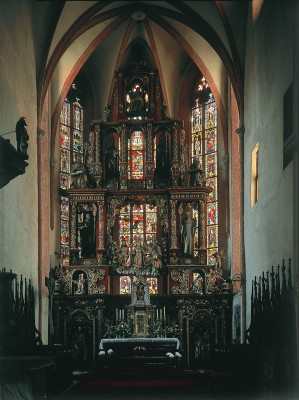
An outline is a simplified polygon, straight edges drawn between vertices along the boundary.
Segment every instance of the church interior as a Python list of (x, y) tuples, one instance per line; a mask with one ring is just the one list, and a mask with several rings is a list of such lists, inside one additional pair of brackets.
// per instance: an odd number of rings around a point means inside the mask
[(0, 375), (1, 392), (3, 400), (34, 399), (87, 399), (130, 398), (135, 395), (150, 399), (167, 398), (221, 399), (240, 398), (298, 398), (299, 349), (298, 154), (299, 4), (298, 0), (206, 1), (21, 1), (1, 1), (0, 12), (1, 101), (0, 106)]

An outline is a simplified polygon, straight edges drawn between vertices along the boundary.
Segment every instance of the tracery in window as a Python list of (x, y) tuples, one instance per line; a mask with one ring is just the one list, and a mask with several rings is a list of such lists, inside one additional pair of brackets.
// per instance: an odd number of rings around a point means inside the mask
[[(207, 263), (210, 265), (214, 264), (214, 259), (213, 255), (218, 249), (218, 203), (217, 180), (217, 108), (215, 100), (204, 77), (202, 77), (195, 86), (195, 93), (191, 116), (191, 156), (193, 161), (194, 157), (198, 156), (200, 162), (205, 172), (206, 180), (206, 185), (214, 190), (208, 195), (207, 214)], [(195, 257), (198, 253), (198, 232), (195, 232), (194, 245)], [(193, 210), (193, 216), (198, 222), (198, 210)]]

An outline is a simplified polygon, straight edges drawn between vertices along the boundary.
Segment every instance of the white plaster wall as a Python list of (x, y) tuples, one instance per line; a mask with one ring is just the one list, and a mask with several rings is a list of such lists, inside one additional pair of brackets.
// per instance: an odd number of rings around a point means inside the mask
[[(26, 173), (16, 178), (0, 190), (0, 267), (5, 267), (32, 280), (35, 291), (36, 302), (38, 298), (37, 290), (38, 284), (38, 202), (37, 179), (37, 150), (36, 127), (36, 94), (35, 57), (30, 9), (30, 4), (26, 2), (8, 1), (0, 5), (0, 24), (1, 28), (0, 43), (0, 63), (1, 67), (0, 82), (0, 134), (14, 130), (16, 123), (21, 116), (26, 117), (27, 129), (30, 138), (28, 151), (29, 157), (29, 165), (26, 169)], [(15, 134), (3, 137), (11, 139), (12, 144), (16, 145)]]
[[(245, 252), (247, 279), (247, 326), (250, 320), (250, 306), (251, 282), (255, 275), (259, 276), (264, 271), (281, 262), (283, 258), (292, 257), (293, 247), (292, 239), (293, 225), (293, 211), (292, 163), (283, 171), (283, 96), (292, 80), (292, 14), (289, 2), (274, 1), (264, 3), (257, 23), (253, 28), (249, 16), (247, 36), (247, 44), (245, 78), (245, 135), (244, 142), (245, 180), (244, 184)], [(251, 164), (251, 153), (259, 140), (259, 200), (252, 209), (250, 202)]]

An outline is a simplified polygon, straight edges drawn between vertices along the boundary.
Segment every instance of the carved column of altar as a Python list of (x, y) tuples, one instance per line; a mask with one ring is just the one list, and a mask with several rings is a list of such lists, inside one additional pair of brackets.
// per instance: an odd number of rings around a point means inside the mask
[(127, 189), (127, 137), (126, 124), (122, 124), (120, 128), (120, 152), (119, 156), (120, 158), (120, 188), (123, 189)]
[(187, 186), (188, 182), (188, 156), (186, 138), (186, 133), (184, 129), (181, 129), (180, 132), (180, 180), (181, 186)]
[(154, 151), (153, 146), (153, 132), (152, 123), (147, 123), (146, 128), (146, 155), (145, 172), (146, 188), (149, 189), (153, 189), (154, 170), (153, 151)]
[(177, 205), (177, 201), (175, 200), (170, 200), (170, 251), (177, 251), (179, 250), (177, 237), (177, 215), (176, 211)]
[(99, 201), (97, 201), (98, 217), (98, 235), (96, 254), (97, 262), (99, 265), (103, 263), (103, 254), (105, 251), (105, 234), (104, 230), (105, 226), (104, 219), (104, 197), (103, 195), (103, 199)]
[(71, 200), (70, 200), (70, 264), (77, 264), (78, 262), (79, 255), (79, 251), (77, 247), (77, 225), (76, 221), (77, 213), (77, 201)]
[(93, 172), (94, 178), (96, 182), (97, 187), (101, 187), (101, 182), (103, 178), (103, 167), (101, 161), (100, 162), (101, 157), (100, 153), (102, 146), (102, 134), (101, 129), (99, 124), (96, 124), (94, 128), (95, 128), (93, 133), (94, 141), (94, 168)]
[(171, 177), (172, 187), (179, 187), (180, 168), (179, 161), (179, 124), (178, 122), (174, 122), (172, 129), (173, 130), (172, 139), (172, 154), (171, 173)]

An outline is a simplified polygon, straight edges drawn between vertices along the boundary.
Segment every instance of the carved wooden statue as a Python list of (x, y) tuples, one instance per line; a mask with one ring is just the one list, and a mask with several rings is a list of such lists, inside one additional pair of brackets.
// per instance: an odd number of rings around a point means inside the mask
[(28, 158), (27, 151), (28, 145), (29, 136), (25, 127), (27, 126), (25, 119), (25, 117), (21, 117), (18, 121), (16, 125), (16, 133), (17, 147), (17, 151), (22, 153), (27, 156), (26, 158)]

